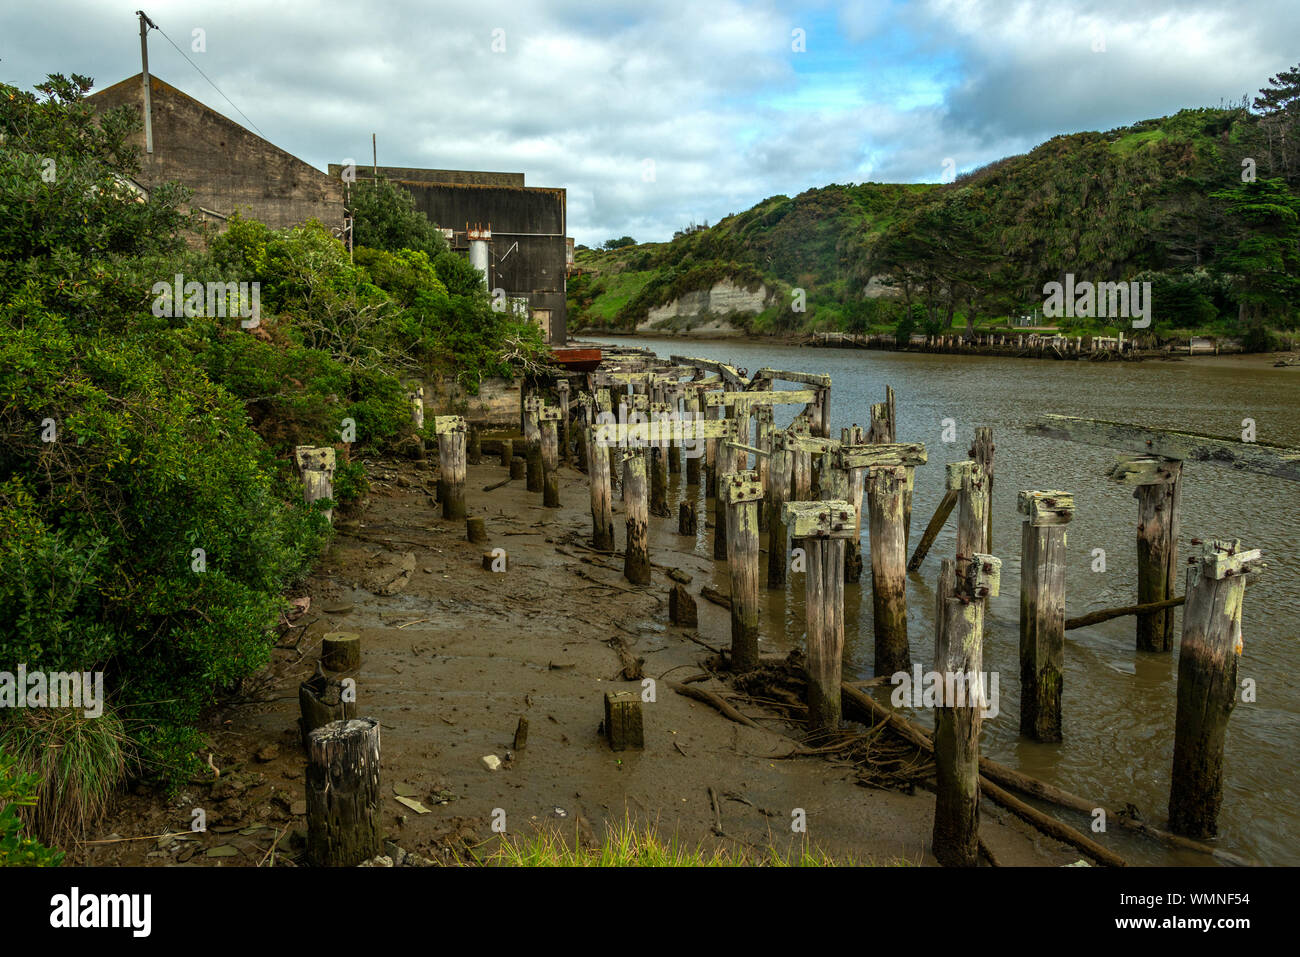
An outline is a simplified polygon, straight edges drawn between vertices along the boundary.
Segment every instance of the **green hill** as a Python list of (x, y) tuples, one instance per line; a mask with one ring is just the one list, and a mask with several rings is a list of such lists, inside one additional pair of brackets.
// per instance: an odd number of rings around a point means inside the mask
[[(1044, 284), (1072, 273), (1078, 281), (1151, 281), (1155, 333), (1192, 330), (1249, 335), (1257, 346), (1268, 345), (1269, 329), (1295, 329), (1300, 298), (1300, 69), (1273, 79), (1255, 108), (1191, 109), (1104, 133), (1086, 132), (1056, 137), (1024, 155), (1008, 157), (943, 184), (833, 184), (788, 197), (779, 194), (707, 228), (688, 229), (669, 242), (576, 252), (583, 273), (569, 280), (570, 326), (613, 331), (647, 329), (651, 310), (722, 282), (771, 294), (765, 303), (727, 318), (754, 335), (812, 331), (929, 330), (997, 325), (1042, 307)], [(681, 330), (716, 317), (708, 314), (661, 319), (655, 328)], [(1061, 320), (1066, 328), (1102, 329), (1107, 319)]]

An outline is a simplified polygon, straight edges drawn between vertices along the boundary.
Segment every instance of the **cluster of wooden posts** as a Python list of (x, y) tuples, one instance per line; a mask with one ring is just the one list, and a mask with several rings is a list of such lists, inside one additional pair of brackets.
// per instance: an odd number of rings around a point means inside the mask
[(1072, 337), (1059, 334), (1020, 333), (1016, 334), (994, 333), (932, 335), (914, 334), (903, 344), (892, 334), (831, 333), (812, 333), (812, 340), (819, 345), (876, 349), (955, 353), (979, 352), (983, 354), (1053, 358), (1095, 358), (1128, 357), (1136, 351), (1135, 340), (1125, 338), (1122, 332), (1113, 337), (1089, 335)]
[[(840, 726), (843, 702), (866, 697), (842, 680), (845, 584), (858, 582), (864, 493), (870, 550), (876, 676), (890, 676), (912, 668), (907, 626), (906, 571), (917, 569), (952, 512), (957, 512), (955, 557), (942, 560), (936, 591), (934, 668), (948, 690), (963, 684), (972, 694), (944, 693), (935, 715), (936, 805), (932, 849), (941, 863), (968, 867), (979, 863), (979, 795), (996, 790), (978, 749), (984, 697), (983, 629), (987, 599), (999, 593), (1001, 561), (992, 554), (993, 436), (979, 427), (966, 460), (947, 464), (945, 495), (907, 562), (914, 470), (928, 461), (924, 444), (897, 442), (894, 393), (871, 407), (869, 425), (829, 437), (831, 378), (763, 368), (748, 378), (729, 364), (675, 355), (667, 362), (646, 357), (609, 363), (589, 376), (571, 407), (568, 380), (557, 381), (558, 405), (548, 406), (530, 389), (520, 394), (525, 457), (517, 458), (510, 440), (502, 440), (502, 464), (515, 478), (523, 465), (530, 491), (542, 493), (544, 506), (559, 507), (559, 463), (574, 456), (589, 477), (593, 548), (614, 552), (613, 477), (617, 474), (625, 512), (624, 575), (634, 585), (650, 585), (649, 516), (667, 516), (667, 473), (685, 471), (687, 485), (706, 484), (713, 503), (713, 554), (728, 563), (731, 587), (730, 662), (736, 672), (759, 667), (760, 581), (782, 590), (796, 554), (804, 560), (808, 722), (811, 735), (830, 735)], [(1061, 742), (1065, 630), (1125, 615), (1136, 616), (1137, 649), (1166, 653), (1173, 648), (1174, 607), (1184, 604), (1169, 820), (1175, 835), (1214, 836), (1222, 797), (1224, 735), (1236, 693), (1244, 589), (1261, 554), (1234, 541), (1194, 541), (1184, 596), (1174, 596), (1183, 461), (1213, 462), (1300, 480), (1300, 451), (1061, 416), (1047, 416), (1031, 432), (1121, 450), (1110, 479), (1134, 487), (1138, 502), (1138, 604), (1065, 619), (1065, 532), (1075, 512), (1072, 492), (1024, 489), (1016, 501), (1022, 515), (1020, 603), (1021, 735), (1040, 742)], [(309, 854), (316, 863), (353, 864), (378, 852), (378, 722), (355, 718), (355, 697), (345, 700), (341, 678), (319, 671), (300, 693), (308, 768)], [(465, 520), (466, 423), (460, 416), (438, 416), (439, 496), (444, 520)], [(303, 447), (297, 454), (307, 500), (331, 496), (334, 449)], [(359, 635), (333, 635), (323, 645), (323, 666), (354, 675), (359, 664)], [(626, 747), (639, 745), (641, 726), (631, 700), (616, 705)], [(693, 500), (679, 510), (679, 533), (695, 535), (699, 524)], [(802, 406), (789, 428), (775, 429), (773, 407), (785, 403)], [(669, 604), (674, 620), (694, 619), (694, 606), (675, 591)], [(483, 541), (482, 523), (469, 519), (468, 538)], [(768, 562), (762, 576), (760, 541), (767, 534)]]

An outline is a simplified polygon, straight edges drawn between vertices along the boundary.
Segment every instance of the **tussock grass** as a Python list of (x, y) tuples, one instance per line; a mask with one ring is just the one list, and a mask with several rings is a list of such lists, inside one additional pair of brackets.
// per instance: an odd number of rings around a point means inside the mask
[(22, 816), (33, 833), (46, 843), (68, 846), (85, 835), (86, 829), (101, 821), (113, 796), (124, 782), (128, 770), (130, 743), (119, 717), (108, 709), (97, 718), (88, 718), (78, 709), (25, 709), (0, 726), (0, 747), (16, 759), (18, 772), (38, 775), (40, 783), (35, 804), (22, 810)]

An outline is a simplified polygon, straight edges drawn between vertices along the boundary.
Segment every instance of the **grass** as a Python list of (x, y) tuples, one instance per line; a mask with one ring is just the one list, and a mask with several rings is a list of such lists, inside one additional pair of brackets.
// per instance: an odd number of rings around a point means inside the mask
[(0, 748), (16, 759), (18, 772), (39, 775), (40, 784), (36, 803), (21, 813), (30, 828), (43, 842), (66, 846), (83, 836), (86, 828), (98, 823), (108, 809), (109, 802), (125, 780), (128, 767), (129, 740), (117, 715), (107, 710), (98, 718), (88, 718), (78, 709), (25, 709), (0, 726)]
[(862, 863), (850, 858), (836, 858), (804, 841), (800, 847), (783, 855), (773, 847), (758, 851), (732, 846), (707, 847), (682, 841), (675, 835), (667, 839), (660, 835), (656, 825), (641, 825), (625, 820), (622, 824), (608, 825), (605, 842), (599, 848), (586, 848), (575, 838), (571, 847), (555, 830), (542, 830), (527, 838), (504, 836), (495, 850), (478, 861), (486, 866), (531, 867), (802, 867), (858, 866)]

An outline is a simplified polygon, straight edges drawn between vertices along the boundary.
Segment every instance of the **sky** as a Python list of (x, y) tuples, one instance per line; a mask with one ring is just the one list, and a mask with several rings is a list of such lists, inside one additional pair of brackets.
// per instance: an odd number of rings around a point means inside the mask
[(320, 169), (332, 162), (369, 162), (374, 132), (380, 165), (524, 172), (527, 185), (567, 188), (568, 233), (587, 246), (629, 234), (640, 241), (663, 241), (688, 223), (714, 222), (776, 194), (791, 195), (832, 182), (938, 182), (1071, 131), (1110, 129), (1189, 107), (1224, 105), (1255, 94), (1271, 75), (1300, 63), (1300, 0), (1069, 0), (914, 0), (826, 3), (519, 0), (449, 3), (408, 0), (186, 2), (182, 0), (0, 0), (0, 81), (28, 89), (52, 72), (87, 74), (100, 90), (140, 71), (137, 10), (141, 5), (161, 30), (149, 32), (150, 72)]

